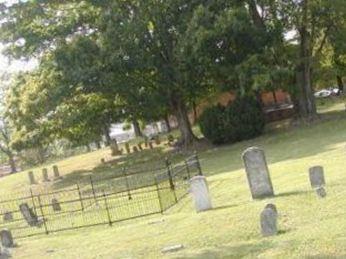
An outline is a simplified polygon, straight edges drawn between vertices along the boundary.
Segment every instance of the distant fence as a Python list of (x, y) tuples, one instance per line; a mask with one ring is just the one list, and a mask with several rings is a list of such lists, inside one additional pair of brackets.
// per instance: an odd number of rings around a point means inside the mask
[(21, 238), (98, 225), (107, 224), (111, 225), (117, 222), (164, 212), (173, 206), (188, 193), (188, 180), (193, 176), (202, 173), (198, 157), (196, 154), (178, 163), (173, 164), (167, 159), (163, 165), (150, 168), (142, 168), (138, 166), (123, 168), (119, 171), (114, 172), (115, 175), (101, 178), (90, 176), (88, 181), (84, 180), (71, 187), (55, 191), (34, 191), (30, 190), (28, 194), (18, 198), (0, 200), (0, 228), (8, 228), (16, 239)]

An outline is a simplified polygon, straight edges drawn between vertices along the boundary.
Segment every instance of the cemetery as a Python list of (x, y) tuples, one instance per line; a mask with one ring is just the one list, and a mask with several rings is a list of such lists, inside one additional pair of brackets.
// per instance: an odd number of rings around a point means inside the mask
[[(72, 173), (64, 170), (65, 166), (57, 164), (46, 166), (49, 182), (45, 182), (45, 170), (33, 168), (34, 184), (30, 184), (30, 174), (15, 175), (16, 180), (11, 184), (11, 178), (3, 178), (14, 187), (18, 183), (33, 190), (34, 203), (29, 194), (27, 199), (1, 203), (1, 213), (2, 229), (8, 229), (17, 247), (10, 248), (13, 255), (21, 256), (21, 246), (34, 255), (48, 258), (86, 256), (96, 247), (103, 245), (122, 244), (105, 251), (100, 248), (99, 256), (106, 257), (116, 253), (121, 257), (142, 255), (147, 252), (141, 240), (146, 239), (151, 240), (148, 257), (164, 256), (209, 257), (227, 256), (235, 258), (260, 254), (267, 257), (295, 257), (318, 254), (343, 255), (344, 249), (345, 205), (343, 184), (346, 180), (343, 171), (343, 164), (346, 154), (345, 134), (340, 130), (346, 123), (344, 119), (339, 121), (325, 121), (313, 126), (284, 131), (232, 145), (198, 152), (201, 172), (195, 164), (187, 161), (194, 156), (172, 158), (171, 169), (174, 191), (170, 182), (165, 160), (159, 165), (145, 159), (151, 157), (157, 162), (163, 146), (139, 151), (130, 157), (135, 161), (146, 160), (128, 169), (127, 181), (122, 170), (112, 170), (113, 175), (92, 173), (95, 197), (90, 182), (90, 173), (77, 186), (71, 183), (68, 188), (62, 183)], [(79, 249), (78, 239), (86, 235), (88, 239), (83, 239), (83, 249)], [(328, 138), (322, 137), (332, 130), (340, 133)], [(94, 152), (94, 162), (99, 163), (101, 152)], [(68, 244), (68, 252), (60, 246), (61, 238)], [(305, 243), (304, 247), (293, 249), (291, 245)], [(40, 190), (40, 184), (51, 185), (48, 189)], [(135, 249), (127, 250), (126, 245), (128, 241)], [(318, 144), (312, 140), (317, 137), (321, 139)], [(64, 188), (52, 189), (55, 184)], [(72, 157), (68, 164), (76, 160)], [(142, 168), (152, 168), (143, 172)], [(162, 202), (160, 206), (159, 195)]]
[(150, 258), (285, 258), (346, 258), (346, 19), (346, 0), (258, 0), (176, 1), (110, 0), (56, 1), (0, 0), (0, 259), (17, 258), (41, 259)]

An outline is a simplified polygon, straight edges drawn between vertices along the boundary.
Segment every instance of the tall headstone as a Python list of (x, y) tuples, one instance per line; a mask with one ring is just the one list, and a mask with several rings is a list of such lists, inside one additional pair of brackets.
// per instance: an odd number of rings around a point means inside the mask
[(7, 229), (3, 229), (5, 230), (0, 231), (0, 235), (1, 241), (2, 246), (8, 248), (14, 247), (13, 237), (11, 232)]
[(118, 144), (116, 139), (112, 139), (110, 147), (111, 149), (111, 156), (116, 156), (120, 154), (120, 152)]
[(36, 214), (33, 211), (28, 205), (27, 203), (24, 203), (19, 206), (19, 207), (22, 214), (24, 218), (30, 226), (38, 226), (39, 224), (38, 218)]
[(137, 146), (133, 146), (133, 152), (136, 153), (138, 152), (138, 150)]
[(208, 185), (205, 177), (203, 176), (195, 176), (190, 179), (190, 192), (193, 198), (195, 206), (196, 212), (199, 212), (207, 210), (212, 209), (211, 198), (210, 198)]
[(275, 205), (270, 204), (272, 205), (270, 206), (267, 205), (260, 215), (260, 218), (261, 232), (264, 237), (276, 235), (278, 233), (277, 226), (277, 215), (278, 217), (277, 211)]
[(151, 141), (147, 144), (149, 144), (149, 147), (152, 151), (153, 147), (153, 143)]
[(125, 144), (125, 148), (128, 155), (129, 154), (131, 153), (130, 146), (128, 142), (126, 142)]
[(250, 147), (244, 151), (242, 156), (244, 163), (247, 177), (253, 199), (263, 198), (268, 197), (274, 196), (274, 192), (269, 172), (264, 152), (262, 149), (255, 147)]
[(60, 204), (56, 198), (53, 198), (52, 201), (52, 205), (53, 211), (61, 211), (61, 208)]
[(49, 182), (48, 170), (45, 168), (42, 169), (42, 174), (43, 182)]
[(313, 188), (317, 188), (325, 185), (324, 171), (322, 166), (315, 166), (310, 168), (309, 169), (309, 176), (311, 185)]
[(52, 167), (54, 176), (54, 180), (57, 180), (63, 178), (60, 176), (60, 172), (59, 169), (57, 165), (55, 165)]
[(155, 139), (155, 143), (156, 145), (160, 145), (161, 143), (160, 137), (158, 136), (156, 136)]
[(29, 171), (28, 174), (29, 181), (30, 185), (33, 185), (37, 183), (35, 180), (34, 174), (33, 171)]

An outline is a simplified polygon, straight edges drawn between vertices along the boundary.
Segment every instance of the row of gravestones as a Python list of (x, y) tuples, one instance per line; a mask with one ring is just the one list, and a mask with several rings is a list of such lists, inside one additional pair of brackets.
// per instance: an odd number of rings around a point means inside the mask
[[(274, 191), (266, 161), (264, 151), (256, 147), (252, 147), (244, 151), (242, 156), (251, 193), (253, 199), (260, 199), (274, 196)], [(207, 182), (205, 176), (194, 176), (190, 181), (190, 192), (194, 200), (196, 212), (199, 212), (212, 209), (212, 205)], [(260, 219), (261, 232), (263, 236), (269, 236), (278, 234), (277, 224), (278, 212), (274, 204), (267, 204), (263, 211), (261, 212)], [(326, 192), (324, 188), (325, 182), (323, 167), (319, 166), (309, 168), (309, 177), (312, 188), (316, 191), (318, 197), (323, 198), (326, 196)]]
[[(59, 171), (58, 166), (54, 165), (52, 168), (53, 172), (53, 179), (54, 181), (58, 180), (62, 178)], [(49, 182), (50, 180), (47, 168), (43, 168), (42, 171), (42, 182)], [(30, 185), (33, 185), (38, 183), (35, 178), (33, 171), (29, 171), (28, 174), (29, 181)]]

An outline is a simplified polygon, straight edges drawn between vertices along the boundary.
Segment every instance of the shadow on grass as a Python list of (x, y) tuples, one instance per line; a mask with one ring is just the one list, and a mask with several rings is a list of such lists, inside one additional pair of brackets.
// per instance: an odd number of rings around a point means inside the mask
[(307, 194), (312, 192), (312, 190), (307, 190), (309, 191), (294, 191), (282, 193), (275, 194), (274, 198), (275, 197), (285, 197), (294, 196)]
[(123, 168), (131, 168), (125, 171), (129, 174), (139, 171), (137, 172), (149, 173), (155, 169), (153, 168), (161, 167), (165, 167), (165, 158), (164, 153), (162, 148), (156, 148), (152, 150), (144, 150), (137, 153), (133, 153), (126, 155), (121, 156), (105, 163), (104, 164), (100, 164), (91, 170), (77, 170), (65, 175), (62, 179), (53, 183), (52, 188), (55, 189), (61, 189), (68, 188), (75, 185), (80, 182), (90, 182), (90, 175), (94, 181), (101, 179), (109, 178), (123, 175)]

